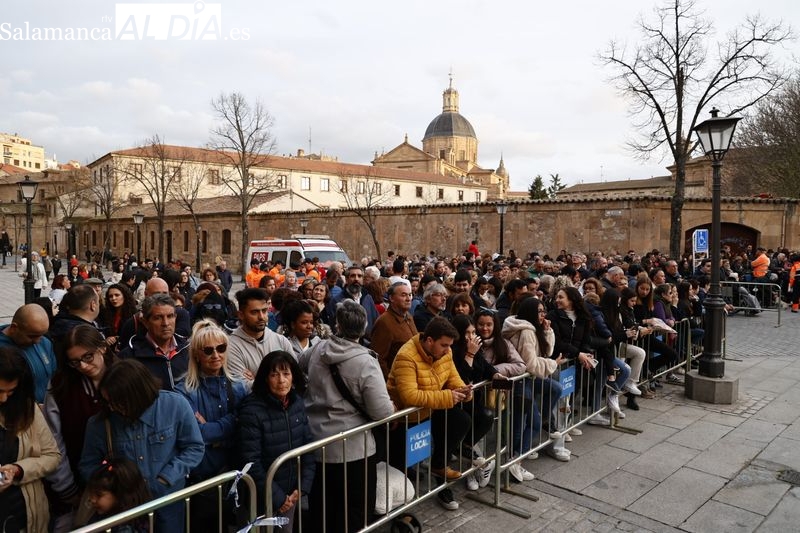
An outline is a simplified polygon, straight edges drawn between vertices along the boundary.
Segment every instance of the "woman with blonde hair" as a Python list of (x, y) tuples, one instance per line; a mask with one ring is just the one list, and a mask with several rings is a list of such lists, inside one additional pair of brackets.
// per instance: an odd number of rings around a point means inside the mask
[[(175, 389), (185, 396), (192, 408), (205, 444), (205, 453), (200, 464), (191, 471), (188, 479), (191, 484), (205, 480), (231, 469), (233, 452), (235, 448), (236, 416), (237, 408), (247, 394), (244, 384), (233, 380), (227, 366), (228, 334), (211, 319), (203, 319), (194, 324), (189, 349), (190, 357), (186, 375)], [(200, 494), (191, 506), (192, 523), (217, 523), (217, 504), (214, 491)]]

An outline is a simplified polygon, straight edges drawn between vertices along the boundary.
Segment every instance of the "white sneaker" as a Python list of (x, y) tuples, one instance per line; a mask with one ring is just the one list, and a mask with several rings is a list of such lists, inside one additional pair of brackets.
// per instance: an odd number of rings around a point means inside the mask
[(567, 442), (572, 442), (573, 440), (573, 439), (570, 433), (565, 433), (564, 436), (564, 441)]
[(518, 463), (509, 466), (509, 472), (518, 482), (531, 481), (536, 477), (530, 472), (525, 469)]
[(624, 412), (620, 410), (620, 411), (617, 415), (619, 419), (625, 419), (626, 417), (626, 416), (625, 412)]
[(480, 470), (478, 470), (465, 477), (467, 478), (465, 480), (466, 489), (469, 491), (477, 491), (479, 487), (479, 482), (476, 476), (480, 475)]
[(635, 396), (639, 396), (642, 394), (640, 389), (630, 380), (629, 380), (624, 384), (623, 389), (626, 391)]
[(594, 416), (586, 422), (591, 425), (610, 426), (610, 418), (606, 415), (601, 413)]
[(550, 446), (546, 448), (547, 453), (553, 458), (559, 461), (566, 462), (570, 460), (571, 456), (571, 452), (563, 446)]
[(489, 483), (491, 479), (495, 465), (495, 461), (491, 460), (480, 470), (476, 472), (476, 476), (478, 480), (479, 485), (481, 488), (486, 487)]
[(573, 428), (569, 433), (573, 436), (579, 436), (583, 435), (583, 433), (581, 429), (577, 428)]

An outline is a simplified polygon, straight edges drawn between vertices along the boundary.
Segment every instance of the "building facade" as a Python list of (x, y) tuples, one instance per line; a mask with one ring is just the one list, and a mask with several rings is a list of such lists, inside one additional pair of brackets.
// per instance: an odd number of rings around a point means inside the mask
[(2, 163), (5, 165), (10, 165), (21, 168), (30, 172), (36, 172), (45, 169), (44, 147), (33, 145), (30, 140), (15, 134), (0, 133), (0, 145), (2, 145)]

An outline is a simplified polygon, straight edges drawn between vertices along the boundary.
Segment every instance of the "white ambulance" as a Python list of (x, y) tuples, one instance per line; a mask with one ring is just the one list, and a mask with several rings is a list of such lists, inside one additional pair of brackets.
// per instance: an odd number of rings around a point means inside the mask
[(269, 261), (273, 263), (279, 260), (287, 267), (293, 263), (300, 264), (304, 258), (318, 258), (321, 265), (327, 268), (332, 261), (339, 261), (346, 267), (352, 264), (351, 260), (340, 246), (327, 235), (293, 235), (288, 239), (280, 239), (272, 237), (261, 240), (251, 241), (248, 253), (248, 263), (254, 259), (263, 262)]

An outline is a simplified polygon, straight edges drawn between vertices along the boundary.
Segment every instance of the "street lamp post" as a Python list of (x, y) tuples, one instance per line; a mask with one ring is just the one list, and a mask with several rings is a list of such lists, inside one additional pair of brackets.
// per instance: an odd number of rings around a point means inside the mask
[(200, 275), (201, 263), (201, 225), (197, 223), (196, 230), (196, 261), (195, 270), (198, 275)]
[(504, 256), (504, 217), (508, 209), (508, 205), (505, 201), (501, 201), (497, 202), (495, 207), (497, 212), (500, 216), (499, 243), (499, 250), (498, 252), (500, 256)]
[(300, 220), (299, 218), (299, 223), (302, 229), (302, 234), (306, 236), (307, 229), (309, 222), (309, 220), (305, 218), (301, 218)]
[(140, 228), (142, 223), (144, 219), (144, 215), (137, 210), (137, 212), (133, 214), (133, 219), (136, 226), (137, 232), (137, 251), (136, 258), (140, 265), (142, 263), (141, 252), (141, 237)]
[(72, 240), (73, 223), (68, 222), (64, 225), (67, 232), (67, 264), (71, 258), (73, 254), (73, 238)]
[(721, 172), (722, 160), (729, 148), (739, 117), (718, 117), (719, 110), (713, 108), (710, 113), (713, 116), (695, 127), (703, 152), (712, 159), (713, 176), (712, 189), (712, 222), (710, 236), (711, 243), (710, 256), (712, 261), (711, 282), (710, 289), (704, 303), (706, 311), (704, 351), (699, 363), (698, 374), (710, 378), (724, 378), (725, 365), (722, 356), (723, 316), (725, 304), (721, 294), (720, 279), (721, 205)]
[(31, 180), (29, 176), (25, 176), (25, 180), (17, 182), (23, 198), (26, 202), (26, 237), (27, 241), (26, 248), (26, 276), (23, 283), (24, 287), (24, 301), (26, 305), (34, 301), (34, 287), (35, 283), (32, 272), (32, 202), (36, 195), (38, 183)]

